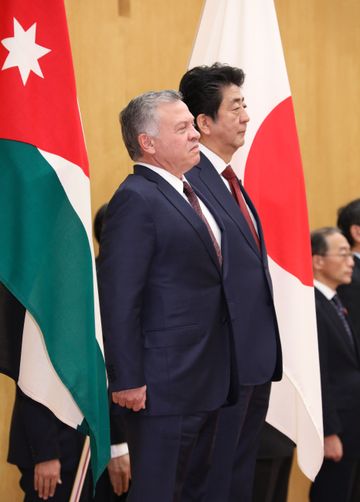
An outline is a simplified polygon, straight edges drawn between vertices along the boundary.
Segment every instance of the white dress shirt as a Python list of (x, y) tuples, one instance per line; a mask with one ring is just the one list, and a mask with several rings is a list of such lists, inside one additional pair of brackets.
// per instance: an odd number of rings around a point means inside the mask
[[(153, 171), (159, 175), (164, 179), (190, 204), (190, 203), (183, 190), (183, 181), (187, 181), (191, 187), (191, 185), (184, 176), (180, 179), (165, 169), (148, 164), (139, 162), (141, 163), (137, 163), (146, 167)], [(199, 202), (202, 212), (208, 223), (220, 248), (221, 248), (221, 232), (219, 227), (215, 219), (207, 207), (202, 200), (198, 197)]]
[(330, 301), (333, 299), (336, 294), (336, 291), (326, 285), (315, 279), (314, 280), (314, 286)]
[[(212, 164), (220, 176), (227, 189), (232, 193), (229, 182), (222, 176), (222, 172), (226, 169), (227, 166), (232, 163), (228, 164), (216, 154), (208, 148), (202, 144), (200, 144), (200, 150), (208, 159)], [(258, 229), (256, 220), (247, 204), (245, 198), (244, 200), (245, 204), (255, 228), (255, 229), (258, 234)]]

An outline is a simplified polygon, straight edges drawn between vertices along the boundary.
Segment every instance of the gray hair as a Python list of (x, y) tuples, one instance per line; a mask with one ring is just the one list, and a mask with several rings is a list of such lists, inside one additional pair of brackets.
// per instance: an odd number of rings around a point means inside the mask
[(162, 91), (151, 91), (140, 95), (131, 100), (127, 106), (122, 110), (119, 116), (123, 140), (131, 159), (135, 161), (143, 155), (138, 140), (138, 136), (143, 133), (148, 134), (155, 137), (159, 132), (158, 128), (157, 111), (158, 106), (163, 103), (170, 103), (182, 100), (182, 94), (174, 90), (164, 90)]
[(328, 245), (327, 238), (328, 237), (335, 234), (341, 234), (341, 230), (336, 227), (322, 227), (311, 232), (311, 245), (312, 255), (318, 255), (323, 256), (327, 253), (328, 249)]

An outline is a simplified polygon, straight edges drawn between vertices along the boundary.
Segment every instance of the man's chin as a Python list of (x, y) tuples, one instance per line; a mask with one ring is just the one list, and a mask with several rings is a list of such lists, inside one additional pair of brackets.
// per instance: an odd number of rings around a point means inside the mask
[(200, 162), (200, 151), (198, 150), (195, 152), (194, 153), (193, 158), (193, 162), (192, 167), (196, 165)]

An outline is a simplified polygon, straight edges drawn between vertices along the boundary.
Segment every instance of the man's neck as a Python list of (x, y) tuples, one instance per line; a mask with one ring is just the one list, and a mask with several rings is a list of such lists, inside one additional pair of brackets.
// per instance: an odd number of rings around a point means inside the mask
[(314, 274), (314, 279), (322, 284), (333, 291), (337, 291), (336, 290), (339, 285), (340, 284), (337, 284), (328, 279), (321, 276), (316, 276), (318, 275)]
[(137, 160), (137, 163), (149, 166), (151, 166), (157, 169), (161, 169), (168, 172), (171, 175), (181, 180), (183, 177), (184, 171), (180, 169), (177, 169), (173, 166), (169, 164), (165, 166), (160, 162), (157, 161), (156, 157), (144, 156)]
[(214, 141), (210, 140), (206, 137), (201, 137), (200, 142), (202, 144), (222, 159), (226, 164), (230, 163), (234, 152), (224, 152), (220, 145), (218, 144)]

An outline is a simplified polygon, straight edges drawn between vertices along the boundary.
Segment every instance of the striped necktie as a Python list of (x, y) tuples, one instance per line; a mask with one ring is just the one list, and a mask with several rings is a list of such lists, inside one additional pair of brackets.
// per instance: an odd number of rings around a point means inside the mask
[(184, 188), (183, 189), (184, 193), (189, 201), (190, 204), (201, 219), (202, 219), (206, 226), (213, 244), (217, 256), (221, 267), (222, 263), (222, 255), (220, 247), (214, 235), (212, 230), (201, 209), (199, 201), (194, 191), (188, 182), (184, 181), (183, 184)]
[(354, 341), (352, 332), (346, 316), (346, 310), (343, 305), (338, 295), (336, 294), (331, 300), (331, 301), (335, 308), (346, 332), (351, 344), (352, 348), (356, 348), (354, 346)]

